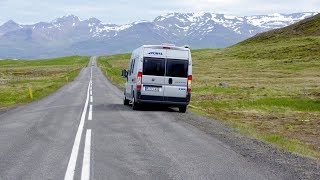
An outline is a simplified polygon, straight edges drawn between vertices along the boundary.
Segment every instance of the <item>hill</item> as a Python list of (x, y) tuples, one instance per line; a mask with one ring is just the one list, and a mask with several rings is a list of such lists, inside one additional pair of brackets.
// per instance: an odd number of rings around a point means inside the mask
[(320, 14), (314, 16), (301, 21), (292, 25), (282, 28), (273, 30), (263, 33), (257, 35), (228, 48), (225, 49), (226, 54), (232, 55), (237, 57), (241, 59), (246, 59), (255, 58), (273, 60), (280, 60), (281, 63), (277, 65), (279, 66), (283, 65), (288, 67), (292, 66), (292, 63), (297, 63), (293, 65), (298, 68), (303, 68), (304, 65), (299, 66), (299, 62), (308, 61), (309, 63), (305, 65), (312, 65), (312, 62), (317, 64), (320, 56)]
[(271, 30), (263, 33), (258, 34), (253, 37), (246, 40), (240, 43), (241, 45), (253, 42), (265, 42), (265, 40), (279, 39), (286, 38), (292, 38), (296, 37), (301, 38), (299, 37), (314, 36), (320, 36), (320, 14), (317, 14), (317, 15), (307, 18), (306, 19), (292, 25), (283, 28)]

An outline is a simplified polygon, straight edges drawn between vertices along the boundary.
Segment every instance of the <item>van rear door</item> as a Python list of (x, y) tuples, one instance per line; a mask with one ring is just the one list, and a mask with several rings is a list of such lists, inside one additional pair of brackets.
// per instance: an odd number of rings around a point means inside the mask
[(164, 91), (165, 101), (174, 101), (178, 100), (179, 102), (179, 98), (186, 98), (187, 94), (188, 69), (189, 61), (186, 59), (175, 59), (167, 58), (166, 65), (166, 70), (165, 83)]
[(164, 86), (165, 77), (164, 79), (165, 71), (165, 58), (145, 57), (143, 60), (143, 64), (142, 70), (143, 68), (142, 77), (142, 84), (141, 95), (145, 97), (143, 98), (146, 100), (150, 100), (163, 101), (164, 90)]

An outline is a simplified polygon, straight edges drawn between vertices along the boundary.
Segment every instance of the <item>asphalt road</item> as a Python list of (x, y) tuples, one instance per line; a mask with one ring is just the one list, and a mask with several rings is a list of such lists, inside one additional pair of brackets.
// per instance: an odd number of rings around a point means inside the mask
[(134, 111), (128, 106), (122, 105), (122, 92), (108, 81), (96, 64), (94, 56), (88, 66), (84, 68), (75, 80), (42, 100), (20, 106), (0, 115), (0, 179), (276, 179), (283, 178), (283, 174), (276, 171), (266, 163), (253, 161), (236, 152), (227, 144), (195, 127), (178, 120), (182, 116), (175, 109), (157, 108), (149, 108), (139, 111)]

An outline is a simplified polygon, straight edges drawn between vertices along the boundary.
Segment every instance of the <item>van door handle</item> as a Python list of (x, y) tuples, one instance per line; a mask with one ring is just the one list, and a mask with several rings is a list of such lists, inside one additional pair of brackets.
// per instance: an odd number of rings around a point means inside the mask
[(172, 84), (172, 78), (169, 78), (169, 84)]

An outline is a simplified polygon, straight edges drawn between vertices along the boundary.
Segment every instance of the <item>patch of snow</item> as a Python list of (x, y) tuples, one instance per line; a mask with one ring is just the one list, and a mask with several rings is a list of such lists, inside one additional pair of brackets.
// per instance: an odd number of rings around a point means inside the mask
[(61, 24), (60, 23), (56, 24), (54, 22), (53, 26), (54, 24), (54, 27), (59, 28), (61, 27)]
[(285, 15), (277, 13), (274, 13), (274, 14), (262, 16), (247, 16), (246, 18), (249, 24), (251, 24), (255, 26), (266, 28), (271, 28), (269, 27), (273, 25), (277, 25), (279, 26), (292, 24), (296, 22), (306, 18), (312, 15), (312, 13), (305, 13), (301, 16), (297, 18), (293, 18), (292, 16)]
[(302, 20), (308, 17), (316, 15), (318, 13), (305, 13), (298, 19)]
[(132, 24), (125, 24), (127, 25), (123, 25), (117, 28), (116, 27), (116, 31), (121, 31), (129, 28), (133, 26)]
[(156, 20), (158, 21), (162, 21), (166, 19), (165, 17), (161, 16)]
[(282, 15), (278, 13), (275, 13), (271, 14), (271, 16), (282, 16)]
[(231, 15), (225, 15), (223, 16), (227, 19), (236, 19), (238, 17)]
[(99, 33), (103, 32), (118, 31), (116, 32), (121, 31), (122, 31), (129, 28), (133, 26), (132, 24), (125, 24), (127, 25), (118, 26), (114, 25), (112, 26), (105, 25), (102, 27), (96, 27), (96, 28), (95, 32)]
[(144, 20), (139, 20), (141, 21), (136, 21), (131, 24), (137, 25), (136, 24), (144, 23), (148, 23), (150, 21)]
[(240, 30), (239, 31), (239, 27), (238, 27), (234, 29), (234, 33), (235, 32), (238, 34), (242, 34)]
[(177, 17), (175, 18), (181, 22), (185, 23), (188, 22), (187, 20), (182, 18)]
[(174, 17), (176, 15), (173, 13), (169, 13), (161, 15), (161, 17), (166, 18)]
[(194, 17), (201, 17), (205, 15), (207, 13), (203, 12), (196, 12), (198, 13), (194, 13)]

